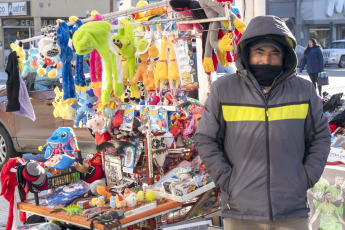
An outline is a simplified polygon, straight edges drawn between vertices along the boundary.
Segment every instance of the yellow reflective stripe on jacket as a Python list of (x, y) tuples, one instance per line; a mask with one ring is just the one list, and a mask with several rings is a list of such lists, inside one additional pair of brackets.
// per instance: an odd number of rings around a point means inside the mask
[(264, 108), (245, 106), (232, 106), (224, 105), (222, 106), (223, 112), (223, 116), (225, 121), (265, 121), (265, 110)]
[(282, 106), (271, 108), (268, 109), (268, 115), (269, 113), (268, 120), (271, 121), (277, 120), (296, 119), (305, 119), (307, 115), (309, 106), (309, 104), (305, 103), (306, 104), (302, 104), (290, 105)]
[[(223, 114), (224, 120), (228, 122), (241, 121), (265, 121), (265, 117), (266, 113), (265, 108), (261, 107), (248, 106), (236, 105), (222, 105)], [(309, 106), (308, 102), (303, 104), (277, 106), (272, 108), (268, 108), (267, 116), (269, 121), (281, 120), (292, 119), (305, 119), (307, 115)]]

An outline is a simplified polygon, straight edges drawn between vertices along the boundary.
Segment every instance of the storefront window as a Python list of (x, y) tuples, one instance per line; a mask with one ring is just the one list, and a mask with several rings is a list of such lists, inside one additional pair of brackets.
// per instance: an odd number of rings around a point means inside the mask
[(341, 39), (345, 39), (345, 28), (343, 25), (341, 28)]
[[(30, 37), (29, 28), (4, 28), (4, 45), (5, 49), (10, 49), (10, 44), (15, 41), (17, 40), (21, 40), (26, 39)], [(30, 43), (25, 43), (24, 45), (24, 49), (29, 49), (30, 47)]]
[(309, 31), (310, 37), (311, 38), (315, 38), (323, 48), (326, 48), (328, 46), (329, 42), (329, 27), (315, 26), (311, 26)]

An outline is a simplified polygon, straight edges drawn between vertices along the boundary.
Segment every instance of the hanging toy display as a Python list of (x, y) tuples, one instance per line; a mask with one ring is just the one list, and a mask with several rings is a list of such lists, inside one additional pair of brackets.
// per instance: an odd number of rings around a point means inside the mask
[(24, 66), (22, 74), (22, 76), (27, 76), (28, 73), (36, 73), (39, 67), (39, 66), (43, 64), (43, 62), (40, 62), (40, 60), (39, 49), (35, 48), (30, 48), (28, 51), (28, 61), (27, 59), (24, 63)]

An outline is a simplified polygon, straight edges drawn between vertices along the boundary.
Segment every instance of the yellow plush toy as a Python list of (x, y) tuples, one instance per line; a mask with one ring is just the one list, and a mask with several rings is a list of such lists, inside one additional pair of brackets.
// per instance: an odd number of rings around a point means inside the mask
[(19, 44), (11, 43), (10, 46), (13, 51), (16, 51), (18, 63), (19, 71), (20, 75), (23, 71), (24, 66), (24, 62), (26, 54), (23, 48), (23, 43), (21, 42), (17, 43)]
[(179, 74), (174, 52), (173, 43), (174, 37), (170, 37), (169, 42), (170, 52), (169, 56), (168, 71), (168, 76), (170, 87), (171, 90), (173, 87), (173, 83), (175, 80), (175, 87), (178, 88), (180, 80), (179, 79)]
[(161, 89), (163, 86), (163, 84), (165, 80), (168, 80), (168, 68), (166, 62), (166, 50), (168, 43), (167, 39), (165, 38), (163, 38), (161, 44), (161, 51), (159, 59), (157, 64), (156, 65), (156, 69), (154, 74), (155, 82), (155, 87), (158, 88), (160, 82)]
[(54, 107), (54, 109), (53, 113), (54, 117), (62, 117), (62, 119), (74, 120), (75, 118), (75, 110), (70, 106), (74, 101), (69, 99), (65, 100), (63, 100), (63, 91), (60, 92), (58, 87), (57, 86), (54, 90), (55, 94), (56, 94), (55, 99), (52, 103)]

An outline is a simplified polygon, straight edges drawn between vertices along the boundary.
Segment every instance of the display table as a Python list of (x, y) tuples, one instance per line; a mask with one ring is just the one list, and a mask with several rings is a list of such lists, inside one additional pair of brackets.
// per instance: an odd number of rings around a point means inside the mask
[[(57, 220), (66, 222), (81, 227), (90, 228), (90, 224), (91, 220), (87, 221), (87, 217), (77, 215), (67, 216), (65, 211), (60, 211), (62, 212), (49, 213), (54, 210), (52, 209), (40, 206), (36, 206), (36, 205), (25, 202), (21, 202), (17, 204), (18, 210), (23, 211), (34, 214), (44, 216), (48, 218), (52, 218)], [(126, 218), (121, 219), (120, 221), (123, 227), (129, 226), (143, 221), (151, 218), (171, 212), (177, 210), (181, 208), (182, 204), (176, 201), (167, 200), (167, 203), (157, 205), (157, 207), (135, 215), (130, 216)], [(96, 220), (94, 223), (94, 229), (105, 230), (105, 226), (100, 224)]]

